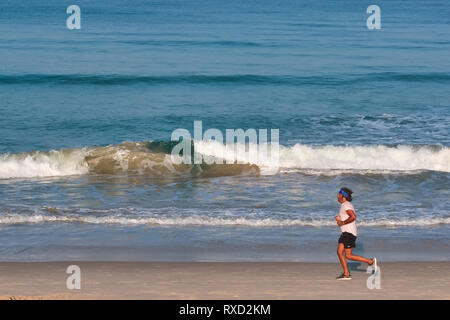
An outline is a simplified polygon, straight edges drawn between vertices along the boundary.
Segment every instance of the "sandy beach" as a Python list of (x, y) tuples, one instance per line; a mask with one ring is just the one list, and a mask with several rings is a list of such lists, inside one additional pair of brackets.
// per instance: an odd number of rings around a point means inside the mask
[[(0, 299), (7, 299), (450, 299), (450, 262), (390, 262), (381, 264), (381, 289), (368, 289), (366, 282), (370, 274), (366, 273), (366, 265), (351, 264), (353, 281), (336, 281), (334, 277), (340, 273), (340, 266), (336, 263), (264, 262), (228, 262), (224, 263), (200, 262), (43, 262), (18, 263), (3, 262), (0, 266)], [(66, 273), (67, 266), (76, 264), (81, 269), (81, 290), (67, 290), (66, 281), (70, 275)]]

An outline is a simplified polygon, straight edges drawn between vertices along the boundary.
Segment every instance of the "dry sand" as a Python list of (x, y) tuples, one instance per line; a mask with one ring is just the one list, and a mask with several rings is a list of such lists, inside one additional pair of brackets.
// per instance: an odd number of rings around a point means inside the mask
[[(337, 263), (262, 262), (226, 262), (222, 263), (196, 262), (34, 262), (31, 263), (0, 263), (0, 299), (450, 299), (450, 262), (401, 262), (381, 263), (381, 289), (368, 290), (366, 282), (370, 274), (366, 273), (366, 264), (352, 264), (352, 281), (338, 281), (334, 278), (342, 271)], [(67, 267), (74, 264), (81, 268), (81, 290), (66, 289)]]

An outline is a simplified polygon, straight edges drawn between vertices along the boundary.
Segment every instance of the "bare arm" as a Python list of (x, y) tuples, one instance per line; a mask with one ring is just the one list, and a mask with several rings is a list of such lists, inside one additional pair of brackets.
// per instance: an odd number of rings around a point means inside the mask
[(340, 221), (340, 220), (337, 222), (339, 226), (340, 226), (351, 223), (352, 222), (356, 220), (356, 215), (354, 211), (352, 210), (346, 210), (346, 214), (347, 213), (349, 217), (344, 221)]

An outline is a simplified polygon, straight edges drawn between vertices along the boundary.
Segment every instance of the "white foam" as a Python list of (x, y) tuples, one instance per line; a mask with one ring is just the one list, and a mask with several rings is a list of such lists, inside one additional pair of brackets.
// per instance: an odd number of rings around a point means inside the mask
[[(198, 215), (194, 215), (186, 217), (128, 217), (111, 215), (102, 217), (85, 215), (71, 215), (67, 216), (59, 215), (35, 214), (34, 215), (14, 214), (0, 214), (0, 224), (6, 225), (15, 224), (52, 223), (58, 222), (65, 223), (76, 222), (80, 223), (97, 224), (130, 225), (169, 225), (181, 226), (186, 225), (221, 226), (237, 226), (260, 227), (287, 227), (294, 226), (317, 227), (336, 227), (335, 221), (331, 219), (279, 219), (267, 218), (251, 219), (239, 217), (207, 217)], [(413, 226), (423, 227), (444, 224), (450, 224), (450, 217), (443, 218), (411, 219), (397, 219), (389, 220), (385, 218), (365, 220), (358, 221), (358, 226), (379, 227), (390, 227)]]
[[(348, 171), (373, 172), (406, 171), (417, 171), (428, 170), (450, 172), (450, 148), (446, 147), (416, 146), (403, 145), (392, 147), (382, 145), (360, 146), (335, 146), (331, 145), (321, 146), (314, 146), (297, 144), (291, 147), (280, 145), (279, 162), (271, 162), (270, 156), (261, 160), (256, 155), (248, 156), (252, 149), (240, 153), (227, 150), (224, 144), (214, 141), (208, 141), (196, 145), (196, 151), (208, 156), (212, 156), (229, 161), (235, 158), (243, 163), (248, 162), (252, 164), (256, 164), (261, 168), (279, 167), (282, 172), (303, 171), (312, 173), (316, 171), (330, 171), (335, 170), (336, 174)], [(248, 161), (248, 159), (258, 159), (255, 161)]]
[(9, 178), (21, 178), (44, 177), (63, 176), (85, 174), (89, 172), (88, 167), (84, 160), (86, 153), (84, 149), (75, 149), (72, 150), (24, 153), (20, 154), (8, 154), (0, 155), (0, 178), (4, 179)]

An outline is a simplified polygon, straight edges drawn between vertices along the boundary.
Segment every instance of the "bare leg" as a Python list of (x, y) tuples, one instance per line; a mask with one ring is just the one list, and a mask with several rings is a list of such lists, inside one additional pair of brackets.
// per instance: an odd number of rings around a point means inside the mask
[(337, 250), (337, 254), (339, 258), (341, 264), (343, 268), (344, 272), (345, 275), (349, 275), (349, 273), (347, 265), (346, 258), (344, 252), (344, 246), (341, 242), (340, 244), (339, 242)]
[(363, 262), (370, 264), (374, 261), (373, 260), (362, 257), (361, 256), (352, 254), (353, 247), (349, 249), (345, 249), (345, 253), (346, 259), (354, 261), (358, 261)]

